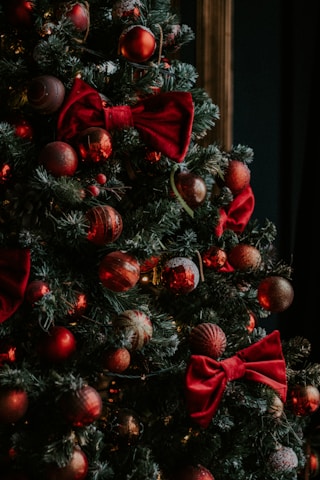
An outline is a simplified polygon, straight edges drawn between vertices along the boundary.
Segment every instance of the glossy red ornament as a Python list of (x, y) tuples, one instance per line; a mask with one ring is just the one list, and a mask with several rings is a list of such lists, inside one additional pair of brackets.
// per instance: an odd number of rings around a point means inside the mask
[(80, 447), (75, 446), (74, 450), (70, 459), (67, 465), (61, 467), (57, 465), (50, 465), (47, 469), (45, 475), (45, 480), (84, 480), (87, 476), (89, 468), (89, 463), (86, 455)]
[(48, 332), (43, 332), (38, 342), (37, 349), (38, 354), (43, 360), (54, 363), (62, 362), (68, 360), (72, 356), (76, 349), (76, 341), (75, 337), (71, 331), (67, 328), (62, 326), (52, 326)]
[(115, 373), (120, 373), (124, 371), (129, 367), (131, 359), (131, 355), (128, 349), (124, 347), (109, 347), (102, 355), (102, 366), (103, 368)]
[(88, 385), (86, 385), (76, 390), (71, 390), (63, 394), (59, 402), (62, 412), (65, 418), (72, 426), (81, 427), (92, 424), (95, 421), (101, 416), (102, 410), (102, 400), (100, 394), (92, 387)]
[(162, 274), (162, 281), (164, 286), (173, 293), (178, 294), (185, 294), (189, 293), (195, 289), (198, 285), (200, 276), (198, 268), (196, 264), (191, 260), (187, 258), (183, 257), (177, 257), (166, 261), (163, 267)]
[(45, 295), (50, 292), (50, 290), (49, 285), (45, 282), (41, 280), (32, 280), (28, 285), (25, 292), (25, 299), (30, 305), (34, 306), (34, 304), (40, 300)]
[(78, 167), (78, 157), (76, 152), (72, 146), (67, 143), (60, 141), (54, 141), (47, 144), (41, 151), (39, 157), (39, 163), (43, 165), (45, 169), (55, 177), (70, 176), (74, 175)]
[(140, 264), (134, 256), (122, 251), (113, 251), (106, 255), (102, 260), (99, 267), (99, 277), (103, 285), (108, 289), (114, 292), (125, 292), (132, 288), (138, 283), (140, 276)]
[(18, 421), (23, 418), (27, 411), (29, 404), (29, 400), (27, 392), (23, 389), (11, 388), (0, 388), (0, 423), (14, 423)]
[(226, 336), (222, 329), (216, 324), (205, 322), (207, 323), (202, 323), (192, 328), (189, 338), (190, 348), (192, 354), (203, 355), (208, 356), (215, 359), (219, 358), (224, 352), (226, 348), (227, 344)]
[(224, 181), (225, 185), (229, 188), (234, 195), (238, 194), (245, 188), (250, 185), (251, 174), (250, 170), (246, 164), (239, 160), (231, 160), (228, 165), (227, 169), (224, 176)]
[(292, 286), (290, 282), (285, 278), (281, 276), (269, 276), (264, 279), (259, 283), (257, 293), (257, 298), (261, 306), (266, 310), (275, 313), (281, 312), (287, 309), (291, 305), (294, 298), (294, 291)]
[(319, 408), (320, 404), (320, 393), (317, 387), (310, 385), (297, 385), (288, 390), (287, 401), (287, 406), (295, 415), (300, 416), (305, 416), (313, 414)]
[(175, 475), (173, 480), (214, 480), (214, 478), (210, 471), (202, 465), (198, 464), (199, 465), (193, 466), (189, 465), (181, 469), (176, 476)]
[(86, 217), (89, 222), (89, 229), (87, 235), (87, 239), (94, 244), (100, 246), (115, 242), (121, 235), (123, 228), (123, 224), (122, 217), (116, 209), (108, 205), (94, 206), (86, 213)]
[(28, 102), (38, 113), (46, 115), (55, 113), (63, 103), (65, 95), (65, 87), (61, 80), (54, 76), (50, 75), (42, 75), (32, 79), (29, 85), (27, 93)]
[(127, 348), (130, 350), (140, 350), (149, 342), (152, 337), (153, 329), (151, 321), (148, 315), (141, 311), (132, 309), (124, 311), (113, 319), (113, 324), (114, 328), (123, 334), (128, 343)]
[(156, 47), (156, 40), (154, 35), (150, 29), (142, 25), (131, 25), (123, 31), (119, 39), (118, 50), (120, 54), (130, 62), (139, 63), (147, 61), (154, 54)]
[(78, 142), (78, 146), (79, 154), (81, 158), (84, 162), (90, 162), (95, 163), (104, 162), (111, 156), (112, 152), (112, 140), (111, 136), (105, 129), (98, 127), (89, 127), (81, 133)]
[(178, 191), (181, 196), (185, 201), (190, 208), (196, 208), (202, 205), (206, 199), (207, 189), (206, 185), (203, 179), (199, 176), (193, 173), (185, 171), (182, 171), (175, 174), (175, 185)]
[(86, 4), (79, 2), (77, 3), (71, 4), (70, 8), (67, 11), (66, 15), (71, 21), (74, 25), (76, 29), (82, 32), (87, 30), (89, 26), (90, 23), (90, 19), (89, 8)]
[(222, 249), (216, 246), (211, 246), (202, 256), (203, 263), (207, 268), (211, 268), (215, 270), (220, 270), (225, 264), (227, 260), (227, 256), (226, 252)]
[(261, 264), (261, 255), (258, 249), (252, 245), (239, 243), (232, 248), (227, 254), (228, 261), (233, 268), (237, 270), (244, 271), (258, 269)]
[(96, 178), (97, 183), (101, 184), (99, 185), (103, 185), (107, 182), (107, 178), (105, 174), (102, 173), (98, 173), (100, 174), (97, 174), (95, 180)]
[(95, 185), (90, 185), (86, 188), (86, 192), (88, 192), (88, 194), (94, 197), (98, 197), (99, 196), (101, 192), (99, 187)]
[(33, 9), (34, 5), (32, 1), (22, 0), (7, 0), (4, 5), (4, 12), (9, 23), (16, 27), (31, 27), (33, 23)]

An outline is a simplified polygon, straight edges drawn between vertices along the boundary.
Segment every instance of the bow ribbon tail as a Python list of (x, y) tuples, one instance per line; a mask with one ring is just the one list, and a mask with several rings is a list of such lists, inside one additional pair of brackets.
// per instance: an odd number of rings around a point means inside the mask
[(249, 221), (253, 212), (255, 205), (255, 200), (252, 188), (249, 186), (237, 195), (226, 209), (220, 209), (220, 216), (218, 224), (216, 227), (215, 232), (219, 238), (225, 230), (228, 229), (232, 230), (236, 233), (242, 233)]

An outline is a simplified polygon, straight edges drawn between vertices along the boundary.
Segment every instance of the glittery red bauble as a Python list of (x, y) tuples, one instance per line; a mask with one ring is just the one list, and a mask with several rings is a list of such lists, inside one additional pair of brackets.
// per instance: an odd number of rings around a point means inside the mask
[(190, 334), (189, 339), (190, 347), (192, 354), (204, 355), (216, 359), (220, 357), (223, 353), (227, 345), (226, 335), (223, 331), (218, 325), (210, 323), (202, 323), (193, 328)]
[(208, 251), (203, 254), (202, 259), (204, 264), (207, 268), (211, 268), (216, 270), (220, 270), (224, 265), (225, 264), (227, 259), (227, 255), (225, 251), (222, 249), (216, 246), (211, 246)]
[(139, 25), (131, 25), (123, 31), (119, 39), (119, 53), (129, 61), (132, 62), (139, 63), (147, 61), (154, 53), (156, 48), (156, 42), (155, 37), (151, 30), (145, 26)]
[(48, 332), (44, 332), (41, 336), (38, 343), (37, 350), (39, 355), (43, 360), (55, 363), (65, 361), (72, 356), (76, 349), (76, 340), (72, 332), (68, 328), (61, 326), (52, 326)]
[(86, 162), (91, 162), (95, 163), (104, 162), (109, 158), (112, 153), (112, 141), (111, 136), (105, 129), (98, 127), (89, 127), (81, 133), (78, 142), (78, 148), (81, 159)]
[(28, 393), (22, 389), (0, 388), (0, 423), (14, 423), (20, 420), (25, 414), (28, 408), (29, 404)]
[(56, 177), (69, 176), (73, 176), (77, 170), (78, 164), (78, 157), (76, 152), (70, 144), (60, 141), (54, 141), (47, 144), (41, 151), (39, 157), (39, 161), (49, 173)]
[(187, 258), (183, 257), (177, 257), (169, 260), (164, 264), (162, 272), (162, 281), (165, 287), (172, 292), (176, 294), (185, 294), (189, 293), (194, 290), (197, 286), (199, 282), (200, 277), (198, 268), (195, 263), (191, 260)]
[(122, 332), (128, 343), (127, 349), (132, 350), (139, 350), (143, 348), (145, 344), (149, 342), (152, 336), (153, 330), (152, 324), (150, 318), (144, 312), (137, 310), (126, 310), (113, 319), (113, 326), (121, 332)]
[(74, 25), (77, 30), (81, 31), (85, 31), (88, 29), (90, 21), (89, 8), (83, 3), (76, 3), (71, 5), (71, 8), (69, 8), (66, 14), (66, 15), (71, 21)]
[(298, 466), (298, 459), (296, 454), (292, 448), (281, 445), (268, 457), (267, 461), (270, 469), (271, 469), (276, 473), (287, 473), (297, 468)]
[(87, 235), (87, 239), (94, 244), (100, 246), (115, 242), (121, 235), (123, 228), (122, 216), (113, 207), (106, 205), (102, 206), (96, 206), (91, 208), (86, 214), (88, 220), (90, 225)]
[(47, 283), (43, 281), (39, 280), (35, 280), (30, 282), (27, 286), (25, 294), (25, 298), (28, 303), (32, 305), (33, 305), (40, 300), (45, 295), (50, 292), (50, 289)]
[(189, 172), (182, 171), (175, 174), (175, 185), (178, 191), (181, 196), (185, 201), (190, 208), (196, 208), (202, 205), (206, 199), (207, 189), (206, 185), (203, 179), (199, 176)]
[(231, 160), (228, 166), (224, 176), (224, 181), (225, 185), (229, 188), (234, 195), (238, 194), (245, 188), (250, 185), (251, 172), (247, 165), (241, 161), (237, 160)]
[(252, 269), (257, 269), (261, 264), (261, 255), (258, 249), (252, 245), (246, 244), (237, 244), (228, 252), (227, 257), (228, 261), (232, 267), (237, 270), (244, 271)]
[(286, 278), (279, 276), (270, 276), (262, 280), (258, 286), (257, 294), (257, 298), (260, 304), (265, 310), (270, 311), (274, 313), (281, 312), (287, 309), (291, 304), (293, 300), (294, 296), (294, 292), (293, 288), (291, 284)]
[(134, 287), (140, 279), (140, 266), (136, 258), (126, 252), (118, 251), (113, 251), (105, 256), (102, 260), (99, 267), (99, 277), (103, 285), (108, 289), (114, 292), (124, 292)]
[(183, 468), (178, 473), (176, 477), (175, 475), (173, 480), (214, 480), (214, 478), (210, 471), (206, 468), (201, 465), (198, 464), (197, 466), (187, 466)]
[(100, 395), (93, 387), (86, 385), (76, 390), (74, 390), (64, 393), (61, 398), (59, 403), (63, 414), (67, 421), (73, 426), (81, 427), (92, 424), (96, 420), (99, 418), (102, 412), (102, 400)]
[(124, 371), (129, 367), (131, 359), (131, 355), (128, 349), (124, 347), (109, 347), (102, 355), (102, 366), (103, 368), (115, 373), (120, 373)]
[(66, 465), (61, 467), (56, 465), (50, 465), (47, 469), (45, 475), (45, 480), (82, 480), (87, 478), (88, 470), (88, 461), (87, 457), (83, 451), (80, 447), (76, 446), (69, 461)]
[(65, 95), (65, 88), (63, 83), (58, 78), (51, 75), (42, 75), (32, 79), (28, 88), (27, 95), (29, 104), (39, 113), (47, 115), (55, 113), (63, 103)]
[(33, 8), (33, 2), (25, 0), (7, 0), (4, 5), (4, 12), (9, 23), (16, 27), (31, 27), (33, 22), (33, 18), (32, 14)]
[(313, 414), (319, 408), (320, 404), (320, 395), (319, 390), (315, 386), (309, 385), (296, 385), (288, 391), (287, 400), (287, 406), (295, 415), (300, 416), (305, 416)]

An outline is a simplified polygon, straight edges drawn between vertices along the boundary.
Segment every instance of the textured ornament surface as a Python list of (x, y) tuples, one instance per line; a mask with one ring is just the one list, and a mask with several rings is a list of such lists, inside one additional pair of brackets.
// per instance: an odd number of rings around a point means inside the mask
[(140, 265), (136, 258), (131, 255), (121, 251), (114, 251), (106, 255), (102, 260), (99, 267), (99, 277), (103, 285), (108, 289), (115, 292), (124, 292), (134, 287), (140, 279)]
[(264, 309), (275, 313), (284, 311), (290, 306), (293, 300), (294, 296), (294, 292), (293, 288), (291, 284), (286, 278), (279, 276), (270, 276), (262, 280), (258, 286), (257, 297), (260, 304)]
[(193, 328), (190, 334), (189, 340), (191, 351), (194, 354), (204, 355), (216, 359), (220, 357), (225, 350), (227, 343), (226, 336), (222, 329), (218, 325), (210, 323), (202, 323), (197, 326)]
[(116, 317), (113, 321), (113, 326), (120, 331), (125, 335), (126, 339), (129, 343), (128, 348), (132, 350), (140, 350), (149, 342), (152, 337), (153, 329), (151, 321), (148, 315), (141, 311), (137, 310), (126, 310)]
[(123, 223), (122, 218), (118, 211), (109, 205), (100, 205), (91, 208), (86, 214), (87, 219), (89, 220), (90, 226), (87, 235), (87, 239), (94, 244), (100, 246), (115, 242), (121, 235), (123, 228)]
[(194, 290), (197, 286), (199, 282), (200, 276), (198, 268), (196, 264), (191, 260), (187, 258), (183, 257), (176, 257), (165, 262), (162, 273), (162, 280), (165, 287), (172, 292), (178, 294), (185, 294), (189, 293)]

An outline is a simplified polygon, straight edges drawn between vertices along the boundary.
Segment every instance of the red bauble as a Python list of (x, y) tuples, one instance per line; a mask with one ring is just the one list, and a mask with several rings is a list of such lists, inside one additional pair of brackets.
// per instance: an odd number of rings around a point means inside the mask
[(245, 271), (252, 269), (257, 269), (261, 264), (261, 255), (258, 249), (252, 245), (246, 244), (237, 244), (229, 251), (227, 255), (228, 261), (232, 267), (236, 269), (236, 270)]
[(118, 48), (120, 54), (130, 62), (139, 63), (147, 61), (154, 53), (156, 48), (156, 42), (155, 37), (151, 30), (145, 26), (139, 25), (132, 25), (125, 29), (122, 33), (119, 39), (119, 43)]
[(102, 366), (103, 368), (115, 373), (120, 373), (124, 371), (129, 367), (131, 359), (131, 355), (128, 349), (124, 347), (109, 347), (102, 355)]
[(229, 164), (225, 173), (224, 180), (225, 185), (229, 188), (234, 195), (238, 194), (245, 188), (250, 184), (251, 173), (250, 170), (246, 164), (239, 160), (230, 160)]
[(16, 27), (31, 27), (33, 23), (33, 18), (32, 14), (33, 8), (33, 2), (25, 0), (6, 0), (4, 7), (4, 11), (7, 19), (10, 24)]
[(39, 157), (39, 161), (49, 173), (56, 177), (69, 176), (73, 176), (77, 170), (78, 164), (78, 157), (76, 152), (70, 144), (60, 141), (54, 141), (47, 144), (41, 151)]
[(101, 192), (99, 187), (95, 185), (89, 185), (86, 190), (90, 195), (94, 197), (98, 197), (100, 193)]
[(89, 127), (81, 133), (78, 142), (78, 148), (81, 159), (86, 162), (90, 162), (94, 163), (105, 162), (109, 158), (112, 153), (112, 141), (111, 136), (105, 129), (98, 127)]
[(172, 292), (176, 294), (185, 294), (189, 293), (195, 289), (198, 285), (200, 276), (198, 268), (195, 263), (191, 260), (187, 258), (183, 257), (177, 257), (169, 260), (165, 263), (162, 272), (162, 280), (165, 287)]
[(279, 276), (269, 276), (261, 281), (258, 287), (257, 294), (257, 298), (261, 306), (266, 310), (275, 313), (281, 312), (287, 309), (291, 304), (294, 298), (294, 292), (293, 288), (291, 284), (286, 278)]
[(223, 353), (227, 345), (226, 335), (223, 331), (218, 325), (210, 323), (202, 323), (197, 326), (193, 328), (190, 334), (189, 341), (192, 354), (204, 355), (216, 359), (220, 357)]
[(190, 172), (182, 171), (175, 174), (175, 185), (178, 191), (181, 196), (185, 201), (190, 208), (196, 208), (202, 205), (206, 199), (207, 189), (206, 185), (204, 181), (201, 177)]
[(29, 401), (27, 392), (23, 389), (11, 388), (2, 388), (0, 391), (0, 423), (14, 423), (20, 420), (24, 416), (27, 411), (29, 405)]
[(90, 225), (87, 235), (87, 239), (94, 244), (100, 246), (115, 242), (121, 235), (123, 228), (122, 216), (113, 207), (106, 205), (102, 206), (96, 206), (91, 208), (86, 214), (88, 220)]
[(44, 332), (41, 336), (38, 343), (37, 350), (39, 355), (42, 359), (46, 361), (55, 363), (65, 361), (72, 356), (76, 349), (76, 340), (72, 332), (68, 328), (61, 326), (52, 326), (48, 332)]
[(29, 283), (26, 289), (25, 296), (26, 301), (33, 306), (34, 304), (40, 300), (45, 295), (50, 292), (50, 289), (47, 283), (43, 281), (39, 280), (34, 280)]
[(198, 464), (197, 466), (187, 466), (181, 469), (175, 477), (174, 475), (174, 480), (214, 480), (214, 478), (210, 471), (206, 468), (201, 465)]
[(74, 25), (77, 30), (82, 31), (82, 32), (87, 30), (89, 26), (90, 20), (89, 7), (87, 6), (83, 3), (74, 3), (76, 4), (71, 4), (71, 5), (66, 14), (66, 15), (71, 21)]
[(297, 385), (290, 389), (287, 396), (287, 405), (290, 410), (297, 416), (305, 416), (313, 414), (319, 408), (320, 404), (320, 394), (319, 390), (315, 386), (309, 385)]
[(227, 256), (226, 252), (222, 249), (216, 246), (211, 246), (208, 251), (203, 254), (202, 259), (204, 264), (207, 268), (211, 268), (216, 270), (220, 270), (225, 264), (227, 260)]
[(127, 349), (131, 350), (139, 350), (143, 348), (150, 340), (152, 336), (153, 332), (152, 324), (149, 317), (144, 312), (137, 310), (126, 310), (116, 317), (115, 317), (113, 321), (113, 325), (117, 330), (123, 334), (128, 343)]
[(69, 461), (66, 466), (61, 467), (56, 465), (50, 465), (47, 469), (45, 476), (45, 480), (82, 480), (87, 478), (88, 470), (88, 461), (87, 457), (83, 451), (79, 446), (75, 447), (71, 457)]
[(86, 385), (76, 390), (74, 390), (64, 393), (61, 398), (59, 404), (65, 418), (72, 426), (81, 427), (91, 424), (99, 418), (102, 412), (102, 400), (100, 395), (93, 387)]
[(127, 291), (135, 286), (139, 280), (140, 276), (140, 265), (134, 256), (122, 251), (113, 251), (105, 256), (102, 260), (99, 267), (99, 277), (103, 285), (108, 289), (114, 292), (123, 292)]
[(42, 114), (48, 115), (56, 112), (62, 104), (65, 96), (65, 88), (63, 83), (58, 78), (51, 75), (42, 75), (32, 79), (27, 92), (28, 103), (37, 111)]
[(97, 183), (101, 184), (99, 185), (103, 185), (107, 182), (107, 178), (105, 174), (102, 173), (98, 173), (100, 174), (97, 174), (95, 180), (96, 178)]

